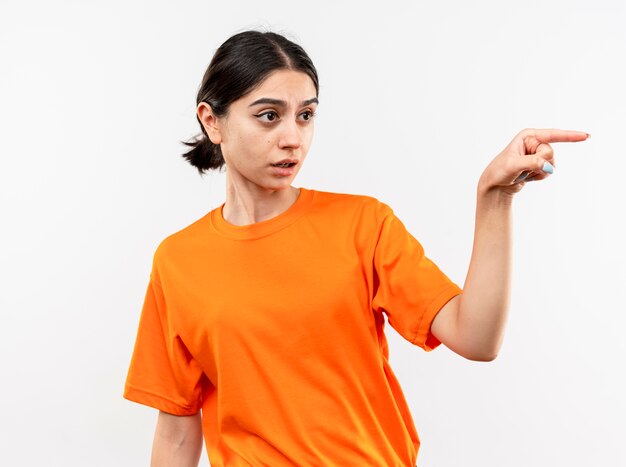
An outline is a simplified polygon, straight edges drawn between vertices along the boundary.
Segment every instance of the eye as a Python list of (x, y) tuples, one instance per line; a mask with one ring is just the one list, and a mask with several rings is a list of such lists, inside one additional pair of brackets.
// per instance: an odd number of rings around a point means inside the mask
[(308, 121), (312, 119), (315, 115), (315, 112), (311, 111), (312, 110), (308, 110), (302, 113), (301, 114), (303, 120)]
[(260, 120), (266, 122), (270, 122), (275, 121), (278, 117), (277, 113), (273, 111), (267, 111), (269, 112), (265, 112), (258, 115), (257, 116)]

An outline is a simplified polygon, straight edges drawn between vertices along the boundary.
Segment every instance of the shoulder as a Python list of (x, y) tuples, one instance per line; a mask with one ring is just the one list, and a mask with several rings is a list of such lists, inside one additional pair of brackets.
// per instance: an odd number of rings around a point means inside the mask
[(354, 193), (345, 193), (315, 190), (315, 203), (319, 209), (326, 211), (336, 211), (345, 214), (349, 212), (359, 213), (361, 215), (378, 216), (391, 209), (388, 205), (375, 197), (370, 195)]
[(360, 239), (363, 243), (368, 245), (372, 242), (372, 238), (377, 238), (387, 219), (393, 216), (393, 212), (389, 206), (374, 196), (365, 194), (328, 192), (318, 191), (315, 196), (314, 209), (312, 216), (317, 229), (324, 228), (333, 235), (338, 237), (345, 236)]
[(156, 248), (153, 257), (153, 262), (155, 266), (165, 267), (179, 258), (183, 258), (188, 256), (207, 244), (206, 240), (207, 236), (209, 218), (211, 211), (200, 218), (194, 221), (190, 224), (168, 235), (161, 239)]

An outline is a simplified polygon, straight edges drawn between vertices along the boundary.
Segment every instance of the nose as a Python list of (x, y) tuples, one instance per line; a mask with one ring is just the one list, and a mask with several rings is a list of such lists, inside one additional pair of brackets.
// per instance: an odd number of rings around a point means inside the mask
[(279, 141), (279, 147), (282, 149), (290, 148), (294, 149), (298, 149), (302, 144), (302, 137), (301, 130), (298, 125), (296, 121), (290, 120), (284, 120), (282, 126)]

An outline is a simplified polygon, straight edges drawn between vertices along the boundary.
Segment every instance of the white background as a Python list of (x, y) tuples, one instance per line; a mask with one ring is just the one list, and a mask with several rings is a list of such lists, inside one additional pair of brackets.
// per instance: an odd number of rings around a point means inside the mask
[(214, 50), (232, 34), (252, 27), (284, 32), (308, 51), (322, 79), (314, 145), (293, 186), (374, 196), (390, 205), (443, 271), (462, 287), (472, 251), (476, 182), (487, 164), (524, 127), (576, 129), (592, 133), (590, 141), (555, 145), (557, 170), (546, 181), (528, 184), (515, 198), (513, 293), (507, 332), (499, 357), (492, 363), (470, 362), (442, 347), (429, 354), (405, 341), (387, 324), (392, 364), (404, 390), (423, 444), (417, 461), (420, 467), (473, 466), (626, 466), (623, 440), (626, 433), (624, 307), (625, 253), (623, 134), (626, 126), (626, 10), (622, 1), (428, 2), (385, 2), (378, 4), (327, 2), (2, 1), (0, 9), (0, 80), (1, 310), (0, 464), (10, 466), (147, 466), (157, 412), (121, 398), (154, 249), (164, 237), (186, 226), (225, 201), (224, 172), (201, 176), (181, 158), (181, 141), (198, 133), (194, 97)]

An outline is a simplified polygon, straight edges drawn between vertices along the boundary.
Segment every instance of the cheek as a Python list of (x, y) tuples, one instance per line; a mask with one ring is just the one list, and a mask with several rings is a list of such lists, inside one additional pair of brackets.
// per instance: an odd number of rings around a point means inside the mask
[(308, 148), (310, 145), (312, 141), (314, 133), (314, 127), (312, 126), (305, 131), (304, 141), (304, 145)]
[(240, 145), (247, 145), (249, 149), (253, 150), (259, 146), (265, 144), (269, 144), (271, 141), (271, 136), (266, 132), (261, 131), (253, 126), (250, 126), (246, 128), (242, 128), (242, 130), (239, 134), (238, 140)]
[(250, 163), (254, 165), (259, 161), (263, 161), (267, 158), (275, 143), (274, 139), (266, 132), (261, 132), (256, 129), (251, 128), (249, 131), (242, 131), (237, 138), (236, 147), (232, 147), (233, 151), (236, 151), (243, 163)]
[[(238, 160), (238, 163), (243, 165), (250, 164), (254, 165), (259, 161), (263, 161), (271, 156), (271, 152), (276, 144), (276, 139), (272, 132), (267, 131), (254, 125), (240, 124), (237, 128), (237, 132), (231, 131), (226, 145), (221, 146), (234, 158)], [(306, 135), (304, 144), (308, 146), (310, 138)]]
[(236, 149), (240, 153), (254, 153), (259, 141), (258, 137), (254, 131), (246, 128), (242, 128), (238, 133), (234, 139), (234, 145), (233, 149)]

